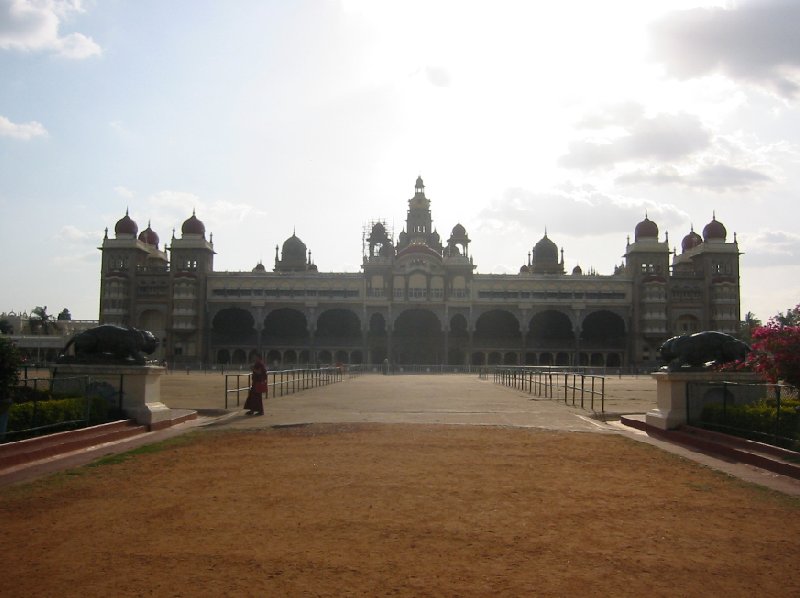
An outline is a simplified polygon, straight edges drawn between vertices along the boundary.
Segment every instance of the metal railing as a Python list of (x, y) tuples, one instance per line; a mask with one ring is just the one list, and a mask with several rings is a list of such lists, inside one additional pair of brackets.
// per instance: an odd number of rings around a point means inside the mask
[[(26, 378), (20, 381), (19, 388), (29, 388), (35, 391), (31, 399), (13, 403), (8, 414), (10, 424), (12, 420), (11, 411), (28, 411), (19, 417), (28, 422), (25, 427), (5, 430), (0, 441), (9, 441), (32, 437), (64, 430), (73, 430), (108, 421), (109, 417), (115, 418), (122, 413), (123, 379), (121, 374), (118, 388), (87, 375), (40, 378)], [(74, 407), (61, 407), (57, 409), (58, 418), (54, 421), (52, 414), (48, 416), (43, 405), (60, 400), (82, 401), (82, 404), (76, 403)], [(100, 411), (93, 411), (93, 401), (98, 398), (104, 400)], [(46, 393), (40, 398), (39, 391)]]
[(495, 383), (523, 391), (538, 397), (561, 401), (565, 404), (603, 414), (605, 413), (605, 377), (581, 372), (567, 371), (560, 368), (547, 368), (524, 366), (499, 366), (492, 368), (486, 368), (480, 375), (485, 379), (491, 374)]
[[(267, 387), (266, 398), (283, 396), (342, 381), (346, 373), (350, 376), (357, 375), (355, 370), (350, 375), (351, 367), (302, 368), (287, 370), (267, 371)], [(251, 386), (251, 373), (237, 373), (235, 374), (225, 374), (224, 398), (225, 410), (229, 408), (229, 397), (235, 395), (236, 407), (241, 406), (242, 394), (246, 398)]]
[(688, 382), (686, 388), (687, 424), (693, 426), (754, 440), (796, 451), (800, 449), (800, 391), (793, 386), (762, 383), (739, 383), (721, 381), (717, 382)]

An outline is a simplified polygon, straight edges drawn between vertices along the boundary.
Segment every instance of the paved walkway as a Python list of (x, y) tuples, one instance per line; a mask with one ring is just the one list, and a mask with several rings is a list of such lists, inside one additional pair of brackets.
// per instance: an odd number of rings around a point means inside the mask
[(342, 383), (306, 390), (300, 393), (270, 398), (265, 401), (265, 416), (251, 417), (238, 410), (220, 421), (220, 425), (235, 428), (255, 428), (306, 423), (332, 423), (357, 422), (491, 425), (542, 428), (569, 431), (611, 431), (610, 427), (589, 417), (589, 412), (568, 408), (554, 400), (535, 398), (527, 393), (506, 388), (487, 380), (480, 380), (475, 376), (451, 375), (415, 375), (395, 376), (368, 375), (346, 380)]

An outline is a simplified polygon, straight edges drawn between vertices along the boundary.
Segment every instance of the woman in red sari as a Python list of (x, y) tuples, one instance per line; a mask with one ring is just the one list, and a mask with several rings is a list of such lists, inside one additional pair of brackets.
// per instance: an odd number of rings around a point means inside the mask
[(267, 391), (267, 373), (265, 365), (261, 359), (257, 358), (252, 368), (251, 381), (251, 385), (247, 399), (243, 407), (248, 410), (245, 414), (261, 416), (264, 414), (264, 410), (262, 397), (263, 393)]

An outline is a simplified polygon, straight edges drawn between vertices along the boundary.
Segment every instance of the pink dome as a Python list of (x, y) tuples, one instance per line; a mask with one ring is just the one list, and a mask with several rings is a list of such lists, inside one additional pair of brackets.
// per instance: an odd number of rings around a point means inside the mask
[(204, 236), (205, 234), (205, 227), (202, 221), (198, 220), (193, 210), (192, 216), (183, 223), (181, 228), (182, 234), (190, 234)]
[(681, 244), (682, 248), (682, 252), (685, 252), (696, 247), (700, 245), (703, 241), (702, 237), (697, 233), (692, 229), (683, 239)]
[(726, 228), (723, 224), (716, 220), (715, 215), (714, 215), (711, 222), (704, 227), (703, 232), (703, 237), (705, 241), (712, 240), (720, 240), (725, 241), (727, 234)]
[(657, 239), (659, 231), (657, 224), (651, 220), (650, 221), (646, 215), (645, 219), (636, 225), (634, 238), (636, 242), (641, 238), (655, 238)]
[(125, 216), (118, 221), (115, 225), (115, 233), (118, 237), (120, 234), (125, 235), (133, 235), (135, 236), (138, 232), (138, 225), (129, 216), (127, 209)]
[(160, 241), (159, 236), (152, 229), (149, 222), (148, 227), (139, 234), (138, 240), (149, 245), (157, 247)]

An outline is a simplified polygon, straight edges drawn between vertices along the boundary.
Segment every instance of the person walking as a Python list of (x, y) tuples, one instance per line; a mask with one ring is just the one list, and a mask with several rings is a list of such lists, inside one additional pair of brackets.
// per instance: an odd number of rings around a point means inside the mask
[(267, 392), (267, 370), (262, 360), (258, 357), (254, 363), (251, 375), (251, 386), (244, 407), (247, 410), (246, 415), (264, 416), (264, 411), (262, 394)]

